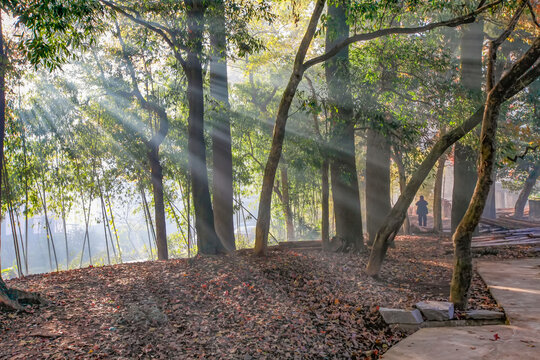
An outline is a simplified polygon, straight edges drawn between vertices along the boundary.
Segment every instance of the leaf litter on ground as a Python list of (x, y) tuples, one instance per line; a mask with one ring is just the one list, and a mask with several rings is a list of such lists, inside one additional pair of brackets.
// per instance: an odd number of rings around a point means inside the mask
[[(52, 303), (34, 309), (33, 313), (0, 313), (0, 359), (43, 359), (86, 358), (99, 359), (168, 358), (187, 359), (376, 359), (407, 334), (385, 325), (378, 311), (379, 307), (411, 308), (416, 302), (423, 300), (447, 300), (452, 270), (452, 249), (443, 238), (431, 235), (397, 237), (395, 249), (390, 249), (379, 280), (367, 276), (364, 271), (368, 254), (327, 253), (314, 250), (281, 251), (271, 250), (267, 258), (255, 258), (245, 251), (223, 257), (211, 256), (164, 261), (153, 261), (82, 269), (32, 276), (8, 281), (8, 285), (42, 293)], [(471, 290), (470, 309), (498, 309), (481, 278), (475, 274)], [(475, 255), (492, 259), (531, 256), (528, 247), (512, 247)]]

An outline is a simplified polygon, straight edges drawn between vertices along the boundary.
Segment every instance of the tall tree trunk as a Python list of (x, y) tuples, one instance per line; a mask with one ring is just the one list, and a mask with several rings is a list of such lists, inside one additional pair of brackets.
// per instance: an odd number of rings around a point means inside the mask
[(294, 229), (293, 216), (290, 201), (289, 192), (288, 171), (286, 163), (282, 162), (280, 169), (281, 174), (282, 196), (282, 201), (284, 214), (286, 222), (287, 241), (295, 241), (295, 233)]
[[(393, 157), (395, 163), (398, 170), (399, 183), (400, 191), (400, 195), (404, 194), (407, 184), (407, 178), (401, 152), (394, 146)], [(404, 218), (402, 229), (403, 233), (407, 235), (410, 234), (410, 225), (409, 216), (406, 210)]]
[(168, 255), (166, 225), (163, 182), (163, 170), (159, 158), (159, 147), (153, 146), (151, 151), (148, 154), (150, 165), (152, 188), (153, 188), (154, 208), (156, 244), (157, 250), (158, 260), (168, 260)]
[(69, 252), (68, 241), (67, 228), (66, 219), (65, 206), (65, 202), (63, 194), (63, 191), (61, 190), (60, 194), (61, 200), (60, 198), (61, 204), (61, 213), (63, 228), (65, 244), (66, 256), (66, 270), (69, 270)]
[(255, 244), (254, 251), (255, 255), (262, 256), (266, 254), (268, 239), (271, 217), (271, 206), (272, 194), (276, 172), (281, 156), (287, 121), (290, 107), (298, 86), (305, 70), (303, 62), (314, 35), (317, 29), (317, 25), (325, 4), (325, 0), (317, 0), (308, 26), (297, 52), (292, 73), (284, 92), (278, 109), (275, 123), (271, 148), (264, 172), (257, 219)]
[(444, 171), (446, 160), (446, 156), (444, 155), (439, 158), (434, 187), (433, 215), (434, 224), (433, 226), (433, 230), (440, 233), (443, 229), (442, 218), (442, 188), (444, 175)]
[[(42, 190), (42, 196), (41, 200), (44, 213), (48, 246), (52, 247), (55, 263), (56, 271), (59, 271), (56, 249), (53, 235), (49, 220), (47, 208), (46, 196), (47, 196), (45, 183), (44, 178), (45, 175), (42, 168), (41, 169)], [(38, 193), (41, 193), (38, 185)], [(51, 264), (51, 271), (52, 269), (52, 262)], [(49, 255), (50, 257), (50, 252)]]
[(233, 177), (230, 123), (228, 89), (227, 56), (226, 48), (227, 42), (226, 33), (224, 0), (214, 0), (211, 2), (214, 6), (211, 13), (209, 27), (211, 55), (210, 68), (210, 94), (217, 103), (212, 130), (213, 158), (213, 201), (215, 230), (224, 248), (228, 251), (235, 251), (233, 196)]
[(493, 177), (493, 181), (490, 187), (488, 195), (482, 216), (489, 219), (496, 219), (496, 175), (494, 172)]
[(158, 118), (158, 123), (150, 141), (146, 142), (147, 150), (147, 154), (150, 166), (151, 181), (154, 200), (155, 234), (158, 260), (168, 260), (168, 255), (166, 225), (166, 221), (163, 188), (163, 169), (160, 162), (159, 149), (161, 145), (168, 133), (169, 127), (169, 120), (166, 110), (158, 104), (148, 100), (147, 99), (149, 95), (147, 89), (147, 98), (144, 97), (140, 91), (134, 66), (125, 43), (122, 36), (118, 22), (116, 22), (117, 36), (122, 48), (123, 57), (126, 63), (131, 80), (133, 89), (132, 93), (135, 97), (142, 108), (148, 111), (150, 115), (150, 123), (154, 114)]
[[(454, 148), (454, 182), (452, 196), (451, 227), (453, 233), (465, 213), (475, 188), (477, 173), (477, 162), (478, 152), (471, 146), (462, 142), (457, 142)], [(463, 27), (461, 42), (461, 82), (464, 88), (475, 98), (479, 97), (483, 81), (482, 76), (482, 52), (484, 35), (483, 30), (483, 21), (480, 21)]]
[(141, 182), (140, 189), (141, 196), (143, 211), (144, 213), (149, 245), (149, 258), (153, 260), (153, 253), (152, 240), (155, 244), (156, 240), (156, 235), (154, 226), (149, 207), (148, 202), (146, 198), (146, 193)]
[[(5, 77), (7, 69), (8, 60), (4, 50), (4, 42), (2, 24), (2, 11), (0, 8), (0, 169), (3, 169), (4, 157), (4, 146), (5, 128), (6, 110), (5, 87)], [(5, 298), (4, 302), (10, 300), (7, 287), (3, 281), (0, 273), (0, 301)], [(0, 185), (0, 219), (2, 218), (1, 213), (2, 188)], [(0, 233), (0, 252), (2, 243), (1, 234), (1, 230)], [(0, 184), (2, 184), (2, 174), (0, 170)], [(0, 270), (1, 268), (1, 258), (0, 260)]]
[[(332, 108), (331, 119), (332, 128), (330, 141), (334, 150), (330, 159), (330, 166), (333, 198), (336, 223), (336, 236), (340, 238), (347, 248), (358, 251), (364, 249), (361, 209), (355, 158), (354, 125), (352, 97), (350, 91), (349, 56), (348, 47), (344, 47), (336, 56), (326, 62), (325, 71), (330, 104)], [(330, 50), (339, 42), (349, 36), (349, 26), (347, 22), (346, 9), (347, 1), (339, 1), (328, 5), (327, 12), (329, 18), (326, 36), (326, 51)]]
[(121, 248), (119, 242), (119, 238), (114, 217), (114, 213), (113, 213), (109, 194), (106, 190), (106, 195), (107, 205), (110, 213), (111, 221), (112, 224), (117, 246), (119, 259), (120, 263), (123, 263), (122, 254)]
[(472, 265), (471, 242), (473, 233), (478, 224), (484, 208), (493, 179), (493, 171), (495, 162), (497, 121), (501, 105), (508, 88), (517, 82), (520, 78), (540, 57), (540, 37), (536, 38), (532, 46), (522, 58), (513, 64), (512, 68), (495, 85), (494, 70), (498, 46), (509, 36), (517, 22), (527, 2), (523, 1), (511, 21), (509, 27), (501, 36), (490, 43), (488, 54), (487, 82), (486, 86), (487, 94), (485, 105), (485, 111), (483, 116), (480, 146), (480, 159), (478, 169), (478, 178), (474, 193), (469, 206), (462, 220), (458, 226), (453, 236), (454, 248), (454, 268), (451, 285), (450, 299), (458, 309), (466, 309), (468, 300), (468, 294), (472, 277)]
[(329, 170), (329, 162), (326, 157), (323, 161), (321, 169), (322, 174), (321, 177), (321, 190), (322, 194), (321, 205), (321, 233), (322, 239), (323, 249), (328, 249), (329, 243), (329, 178), (328, 174)]
[[(26, 251), (25, 254), (25, 268), (27, 276), (29, 272), (28, 269), (28, 220), (29, 216), (28, 212), (29, 194), (28, 178), (27, 155), (26, 141), (25, 128), (23, 124), (21, 127), (21, 132), (23, 152), (24, 178), (25, 177), (24, 185), (25, 191), (25, 208), (24, 212), (25, 218), (25, 233), (24, 231), (25, 236), (24, 238)], [(2, 141), (2, 147), (3, 145), (3, 139)]]
[(189, 165), (190, 167), (194, 206), (195, 210), (195, 226), (197, 231), (198, 249), (200, 254), (216, 254), (221, 252), (221, 245), (214, 226), (214, 215), (211, 202), (209, 187), (206, 157), (206, 146), (204, 138), (204, 103), (202, 69), (199, 57), (202, 52), (202, 43), (204, 23), (203, 15), (205, 11), (201, 0), (186, 1), (187, 9), (188, 41), (190, 45), (186, 62), (186, 76), (188, 84), (187, 95), (189, 109), (188, 130)]
[(540, 162), (537, 162), (532, 168), (528, 175), (523, 188), (519, 194), (518, 198), (515, 204), (514, 211), (514, 217), (519, 219), (524, 217), (524, 209), (528, 200), (530, 194), (536, 183), (536, 182), (540, 175)]
[[(0, 169), (4, 168), (4, 145), (6, 110), (5, 85), (5, 78), (8, 60), (4, 50), (4, 42), (2, 26), (2, 11), (0, 8)], [(9, 289), (3, 280), (0, 272), (0, 303), (9, 309), (14, 310), (24, 310), (19, 300), (24, 300), (38, 303), (42, 301), (38, 294), (29, 293), (15, 289)], [(2, 194), (0, 185), (0, 211), (1, 213), (1, 204)], [(0, 184), (2, 183), (3, 179), (2, 173), (0, 170)], [(1, 248), (1, 232), (0, 234), (0, 250)], [(1, 268), (1, 261), (0, 263), (0, 270)]]
[(454, 232), (465, 213), (473, 194), (477, 176), (476, 161), (478, 153), (471, 147), (460, 142), (457, 142), (454, 147), (454, 180), (452, 196), (451, 225), (452, 233)]
[(390, 156), (391, 154), (389, 141), (377, 131), (372, 129), (368, 129), (367, 134), (366, 173), (366, 187), (365, 191), (366, 197), (366, 225), (369, 236), (368, 244), (372, 245), (375, 239), (376, 234), (391, 209), (390, 188)]

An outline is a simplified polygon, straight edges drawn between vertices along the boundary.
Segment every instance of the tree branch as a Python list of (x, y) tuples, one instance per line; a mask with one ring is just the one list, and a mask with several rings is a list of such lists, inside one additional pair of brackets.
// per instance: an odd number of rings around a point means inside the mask
[(528, 0), (527, 1), (527, 5), (530, 11), (531, 15), (533, 21), (537, 27), (540, 27), (540, 25), (538, 21), (533, 7), (530, 1)]
[(399, 35), (413, 34), (428, 31), (440, 27), (455, 27), (462, 24), (471, 23), (475, 21), (477, 15), (497, 5), (503, 1), (501, 0), (496, 0), (496, 1), (487, 5), (480, 7), (476, 10), (466, 15), (449, 20), (432, 23), (422, 26), (406, 28), (397, 27), (384, 29), (368, 33), (354, 35), (348, 38), (343, 40), (337, 44), (331, 49), (324, 54), (306, 61), (303, 65), (304, 70), (305, 70), (317, 64), (325, 61), (331, 58), (340, 52), (344, 47), (357, 42), (371, 40), (380, 37), (394, 34)]
[(156, 147), (159, 147), (167, 135), (169, 128), (169, 120), (166, 111), (160, 106), (153, 102), (147, 101), (140, 91), (133, 64), (127, 52), (126, 45), (122, 37), (120, 28), (117, 22), (116, 24), (117, 35), (122, 48), (122, 54), (127, 66), (133, 86), (133, 94), (142, 108), (153, 113), (159, 117), (159, 127), (157, 132), (151, 137), (149, 144)]
[(524, 9), (528, 0), (523, 0), (513, 16), (506, 29), (502, 32), (500, 36), (494, 40), (491, 41), (489, 46), (488, 55), (489, 62), (488, 62), (486, 78), (486, 84), (487, 92), (491, 91), (495, 85), (495, 63), (498, 49), (503, 42), (508, 38), (515, 28)]
[(529, 150), (533, 152), (537, 150), (539, 147), (539, 145), (535, 145), (537, 146), (527, 146), (524, 152), (520, 155), (516, 155), (513, 157), (508, 156), (507, 159), (512, 162), (517, 162), (518, 159), (524, 159), (524, 157), (528, 154)]
[(182, 67), (185, 67), (185, 61), (180, 55), (176, 48), (184, 49), (178, 45), (174, 39), (174, 32), (168, 28), (160, 24), (154, 22), (143, 20), (139, 16), (135, 16), (129, 13), (126, 8), (118, 5), (113, 2), (106, 0), (98, 0), (102, 3), (114, 11), (121, 14), (135, 23), (145, 27), (150, 30), (159, 35), (168, 45), (172, 49), (176, 59), (178, 60)]

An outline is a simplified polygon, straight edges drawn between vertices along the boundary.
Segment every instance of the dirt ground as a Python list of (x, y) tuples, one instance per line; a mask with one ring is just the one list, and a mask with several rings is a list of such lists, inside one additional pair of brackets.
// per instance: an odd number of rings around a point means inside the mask
[[(245, 252), (223, 257), (210, 257), (125, 264), (30, 276), (8, 282), (8, 286), (40, 292), (52, 302), (48, 305), (33, 308), (30, 313), (0, 313), (0, 359), (71, 359), (78, 358), (106, 359), (163, 358), (187, 359), (204, 358), (213, 359), (294, 358), (302, 359), (377, 358), (406, 334), (389, 329), (377, 312), (379, 306), (409, 308), (419, 300), (447, 300), (452, 266), (452, 249), (448, 239), (430, 235), (397, 237), (395, 249), (390, 249), (379, 280), (368, 277), (364, 271), (367, 255), (325, 253), (318, 251), (272, 251), (268, 258), (256, 258)], [(497, 307), (480, 277), (475, 276), (471, 291), (470, 307), (492, 309)], [(536, 256), (527, 246), (475, 252), (477, 256), (494, 259)]]

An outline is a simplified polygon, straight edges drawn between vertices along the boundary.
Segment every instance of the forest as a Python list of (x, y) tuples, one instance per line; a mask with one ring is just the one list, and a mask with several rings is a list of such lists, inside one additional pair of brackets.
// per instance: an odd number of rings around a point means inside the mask
[(376, 359), (415, 331), (392, 325), (381, 308), (420, 309), (427, 324), (431, 320), (418, 301), (452, 306), (450, 321), (478, 321), (469, 311), (509, 312), (482, 272), (484, 262), (535, 261), (540, 253), (540, 47), (540, 3), (536, 0), (63, 0), (1, 0), (0, 16), (0, 358), (212, 358), (249, 359), (253, 358)]

